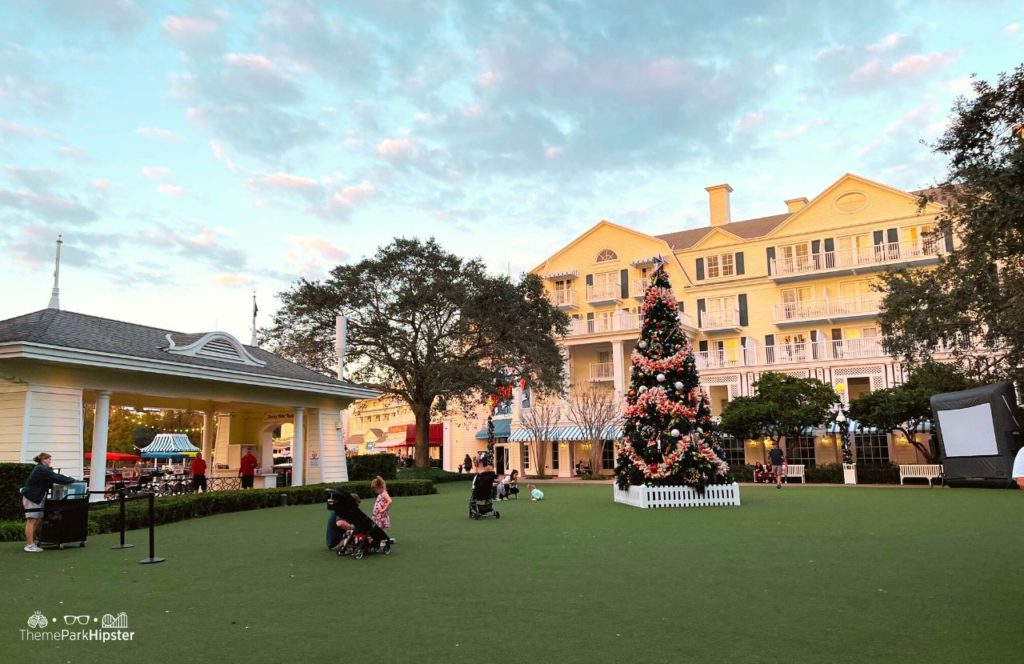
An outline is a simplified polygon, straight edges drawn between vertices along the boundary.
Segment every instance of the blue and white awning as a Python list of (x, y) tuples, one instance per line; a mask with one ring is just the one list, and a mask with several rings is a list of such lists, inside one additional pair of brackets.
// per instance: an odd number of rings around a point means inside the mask
[(181, 456), (193, 454), (200, 452), (201, 450), (190, 442), (186, 434), (157, 434), (152, 443), (141, 450), (141, 455), (145, 458), (167, 458), (175, 456)]
[(578, 270), (570, 270), (540, 275), (542, 279), (554, 279), (570, 277), (574, 278), (578, 276)]
[[(589, 441), (590, 439), (581, 427), (575, 426), (564, 426), (562, 427), (553, 427), (547, 437), (550, 441), (567, 442)], [(534, 432), (527, 428), (520, 428), (510, 433), (509, 442), (532, 442), (534, 438)], [(601, 440), (616, 440), (622, 437), (622, 430), (618, 427), (607, 427), (602, 431)]]

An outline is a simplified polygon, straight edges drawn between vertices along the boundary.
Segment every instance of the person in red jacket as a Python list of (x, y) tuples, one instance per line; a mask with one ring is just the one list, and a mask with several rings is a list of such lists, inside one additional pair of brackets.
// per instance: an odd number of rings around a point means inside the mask
[(204, 493), (207, 491), (207, 482), (206, 473), (207, 465), (200, 452), (197, 454), (191, 465), (192, 483), (192, 489), (197, 492), (201, 488)]
[(259, 463), (256, 457), (252, 453), (250, 449), (242, 458), (240, 463), (239, 474), (241, 478), (241, 488), (253, 488), (254, 480), (255, 470)]

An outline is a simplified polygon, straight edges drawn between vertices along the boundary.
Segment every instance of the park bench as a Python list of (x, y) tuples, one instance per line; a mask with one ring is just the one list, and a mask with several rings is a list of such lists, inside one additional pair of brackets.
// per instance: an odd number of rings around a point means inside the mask
[(789, 478), (799, 478), (802, 483), (806, 483), (805, 474), (805, 464), (788, 464), (785, 475), (788, 483)]
[(935, 479), (939, 479), (942, 474), (942, 468), (941, 464), (914, 464), (910, 465), (899, 465), (900, 480), (900, 484), (903, 485), (906, 478), (920, 478), (927, 479), (930, 487)]

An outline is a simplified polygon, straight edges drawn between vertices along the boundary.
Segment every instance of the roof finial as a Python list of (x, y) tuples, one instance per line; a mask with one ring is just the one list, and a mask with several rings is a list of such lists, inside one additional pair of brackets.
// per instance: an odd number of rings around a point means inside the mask
[(256, 300), (256, 291), (254, 290), (252, 295), (253, 301), (252, 324), (251, 346), (258, 346), (257, 331), (257, 323), (256, 321), (258, 312), (258, 308)]
[(59, 299), (59, 279), (60, 257), (62, 241), (62, 235), (58, 235), (58, 238), (56, 242), (56, 255), (54, 277), (54, 283), (50, 299), (47, 308), (52, 309), (60, 310)]

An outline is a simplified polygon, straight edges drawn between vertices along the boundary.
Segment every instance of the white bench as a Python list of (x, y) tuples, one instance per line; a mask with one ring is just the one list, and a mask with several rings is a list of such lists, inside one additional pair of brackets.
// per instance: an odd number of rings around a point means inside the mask
[(942, 468), (941, 464), (916, 464), (912, 465), (899, 465), (900, 480), (900, 484), (903, 485), (906, 478), (927, 478), (930, 488), (935, 480), (942, 476)]
[(806, 483), (805, 474), (805, 464), (788, 464), (785, 475), (786, 478), (799, 478), (802, 483)]

